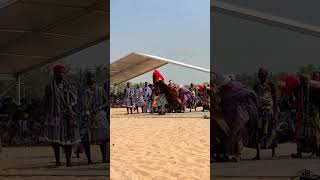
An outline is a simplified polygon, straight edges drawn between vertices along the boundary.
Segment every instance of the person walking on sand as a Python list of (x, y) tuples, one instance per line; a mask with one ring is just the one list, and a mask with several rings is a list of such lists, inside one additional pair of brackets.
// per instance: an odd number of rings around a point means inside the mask
[(65, 68), (63, 65), (55, 65), (53, 68), (54, 75), (47, 86), (45, 90), (45, 95), (43, 100), (45, 120), (44, 127), (44, 140), (51, 143), (53, 148), (56, 161), (56, 166), (61, 166), (60, 157), (60, 147), (63, 147), (65, 151), (66, 161), (66, 165), (67, 167), (71, 166), (71, 161), (72, 145), (80, 142), (79, 132), (75, 118), (75, 114), (73, 108), (76, 104), (76, 98), (70, 85), (64, 80)]

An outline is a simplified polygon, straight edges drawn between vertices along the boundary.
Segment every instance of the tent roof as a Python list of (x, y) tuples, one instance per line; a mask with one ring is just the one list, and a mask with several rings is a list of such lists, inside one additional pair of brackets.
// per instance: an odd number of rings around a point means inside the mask
[(22, 73), (37, 67), (39, 67), (77, 52), (103, 41), (109, 39), (109, 3), (105, 0), (69, 0), (65, 1), (57, 0), (8, 0), (0, 3), (0, 76), (6, 78), (16, 74)]
[[(278, 15), (281, 13), (277, 13), (277, 15), (273, 15), (274, 13), (267, 12), (244, 6), (237, 3), (233, 3), (225, 1), (219, 0), (211, 0), (211, 9), (213, 12), (220, 13), (247, 20), (276, 27), (288, 30), (317, 37), (320, 37), (320, 27), (316, 25), (304, 22), (301, 18), (289, 18), (282, 15)], [(275, 7), (277, 4), (275, 1)]]
[(200, 71), (209, 73), (211, 71), (206, 69), (187, 64), (179, 62), (173, 60), (146, 54), (138, 53), (133, 52), (126, 56), (114, 62), (110, 65), (110, 80), (112, 85), (117, 85), (139, 76), (146, 73), (163, 66), (169, 64), (173, 64), (184, 67)]

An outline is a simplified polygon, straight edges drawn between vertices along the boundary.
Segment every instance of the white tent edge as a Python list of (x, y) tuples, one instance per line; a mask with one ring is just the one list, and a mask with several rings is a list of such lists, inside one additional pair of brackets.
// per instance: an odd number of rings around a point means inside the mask
[(294, 20), (291, 19), (273, 15), (248, 8), (241, 6), (225, 2), (222, 2), (218, 0), (212, 0), (211, 3), (211, 11), (243, 19), (258, 23), (264, 24), (295, 32), (313, 36), (318, 37), (320, 37), (320, 27), (317, 26), (304, 23)]
[[(124, 58), (125, 58), (131, 55), (132, 54), (154, 59), (165, 62), (163, 64), (156, 67), (151, 68), (148, 70), (141, 73), (139, 73), (130, 78), (123, 80), (119, 82), (112, 82), (112, 78), (110, 74), (111, 85), (116, 86), (131, 79), (133, 79), (159, 68), (169, 64), (177, 65), (178, 66), (195, 70), (206, 73), (210, 73), (210, 70), (208, 69), (203, 68), (188, 64), (179, 62), (174, 60), (157, 56), (138, 52), (131, 52), (115, 61), (114, 61), (109, 65), (111, 66), (112, 64), (117, 62)], [(110, 71), (113, 71), (111, 68)]]
[(183, 63), (173, 60), (161, 57), (147, 54), (141, 53), (135, 53), (137, 54), (148, 57), (157, 59), (167, 62), (167, 64), (172, 64), (187, 68), (188, 68), (196, 70), (207, 73), (210, 73), (210, 70), (203, 68), (192, 65), (191, 65), (184, 63)]

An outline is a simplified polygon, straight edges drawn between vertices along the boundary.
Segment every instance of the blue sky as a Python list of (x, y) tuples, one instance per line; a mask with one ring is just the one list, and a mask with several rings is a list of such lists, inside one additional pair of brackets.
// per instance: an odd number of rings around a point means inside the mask
[[(209, 69), (210, 65), (210, 0), (111, 0), (111, 50), (111, 62), (116, 60), (134, 51), (164, 57)], [(171, 65), (168, 65), (159, 69), (160, 72), (163, 73), (166, 79), (171, 79), (176, 82), (182, 84), (193, 82), (202, 83), (200, 82), (209, 81), (209, 74), (204, 73)], [(142, 81), (151, 81), (151, 74), (149, 73), (132, 80), (133, 82)]]

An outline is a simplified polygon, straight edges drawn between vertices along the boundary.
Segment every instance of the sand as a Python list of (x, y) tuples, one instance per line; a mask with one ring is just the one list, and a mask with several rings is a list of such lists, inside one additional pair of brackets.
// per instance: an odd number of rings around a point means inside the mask
[(296, 176), (299, 171), (303, 169), (307, 169), (316, 174), (316, 175), (320, 175), (320, 170), (319, 166), (320, 162), (320, 158), (313, 157), (312, 159), (309, 158), (310, 154), (304, 154), (304, 159), (294, 159), (290, 157), (290, 154), (296, 152), (296, 144), (292, 143), (279, 144), (277, 151), (277, 158), (272, 160), (271, 155), (271, 150), (263, 150), (261, 154), (261, 161), (250, 160), (255, 156), (256, 151), (253, 149), (244, 148), (243, 152), (242, 161), (238, 163), (213, 163), (211, 167), (212, 171), (211, 176), (215, 179), (233, 179), (237, 180), (252, 179), (264, 179), (269, 180), (292, 179)]
[[(210, 163), (209, 158), (210, 137), (209, 119), (202, 119), (203, 113), (189, 113), (169, 114), (164, 116), (140, 114), (138, 115), (126, 115), (126, 109), (112, 109), (111, 114), (111, 161), (110, 176), (112, 180), (143, 179), (152, 179), (156, 180), (173, 179), (189, 180), (193, 179), (203, 180), (210, 179)], [(210, 113), (205, 113), (207, 115)]]
[[(50, 180), (57, 180), (61, 179), (68, 180), (104, 180), (108, 179), (109, 175), (108, 170), (108, 164), (101, 164), (101, 157), (98, 146), (92, 146), (92, 157), (94, 162), (97, 162), (97, 164), (89, 165), (86, 164), (86, 159), (83, 153), (80, 158), (73, 158), (72, 161), (73, 167), (68, 167), (62, 166), (58, 168), (54, 167), (55, 162), (52, 150), (52, 147), (15, 147), (3, 148), (3, 150), (0, 154), (0, 180), (16, 180), (20, 179), (29, 180), (37, 179)], [(64, 166), (65, 165), (64, 154), (61, 154), (61, 160)]]

